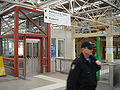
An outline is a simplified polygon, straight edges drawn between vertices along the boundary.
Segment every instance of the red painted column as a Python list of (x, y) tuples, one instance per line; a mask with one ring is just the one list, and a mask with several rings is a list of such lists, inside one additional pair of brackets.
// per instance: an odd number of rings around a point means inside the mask
[(24, 45), (23, 43), (24, 47), (23, 45), (24, 50), (23, 48), (24, 55), (24, 59), (26, 59), (26, 35), (23, 40)]
[(26, 78), (26, 35), (24, 38), (23, 44), (24, 42), (24, 47), (23, 45), (24, 48), (24, 52), (23, 50), (24, 54), (24, 78)]
[[(0, 38), (0, 57), (2, 54), (2, 38)], [(1, 35), (1, 24), (2, 26), (1, 21), (1, 17), (0, 20), (0, 37)]]
[(47, 24), (47, 36), (48, 34), (47, 41), (47, 56), (48, 60), (47, 63), (48, 67), (47, 72), (50, 72), (51, 67), (50, 66), (50, 24)]
[(18, 42), (19, 38), (18, 33), (19, 25), (18, 27), (19, 24), (19, 20), (18, 22), (19, 18), (19, 8), (17, 7), (15, 7), (15, 11), (14, 20), (14, 76), (17, 77), (18, 77)]
[(43, 65), (43, 56), (44, 52), (43, 41), (44, 40), (42, 36), (41, 41), (41, 48), (40, 46), (41, 50), (40, 48), (41, 52), (40, 50), (41, 58), (40, 57), (41, 61), (40, 59), (40, 64), (41, 66), (40, 65), (41, 69), (41, 73), (43, 73), (44, 66)]

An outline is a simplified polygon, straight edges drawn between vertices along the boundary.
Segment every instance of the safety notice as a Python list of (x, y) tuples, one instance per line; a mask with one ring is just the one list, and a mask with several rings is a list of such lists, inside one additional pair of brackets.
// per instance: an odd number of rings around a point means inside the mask
[(5, 70), (3, 60), (2, 56), (0, 56), (0, 76), (2, 76), (6, 75), (5, 72)]

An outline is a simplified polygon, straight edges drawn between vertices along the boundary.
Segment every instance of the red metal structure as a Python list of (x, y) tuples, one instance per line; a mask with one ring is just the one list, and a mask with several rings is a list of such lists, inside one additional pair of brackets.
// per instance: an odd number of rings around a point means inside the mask
[[(26, 63), (27, 51), (26, 47), (27, 47), (26, 43), (27, 39), (35, 39), (39, 40), (40, 44), (39, 43), (40, 47), (39, 52), (38, 54), (40, 62), (40, 71), (38, 71), (42, 73), (45, 72), (50, 72), (50, 24), (44, 23), (43, 20), (44, 13), (43, 11), (32, 8), (28, 8), (19, 6), (14, 6), (5, 11), (0, 13), (0, 41), (1, 49), (0, 54), (3, 56), (5, 64), (6, 70), (7, 72), (11, 71), (10, 74), (16, 77), (20, 77), (19, 76), (22, 69), (22, 75), (25, 79), (26, 75)], [(6, 46), (8, 47), (11, 47), (8, 45), (11, 44), (10, 42), (13, 42), (13, 55), (9, 56), (5, 53), (9, 53), (7, 52), (6, 51)], [(18, 51), (19, 46), (19, 42), (23, 41), (23, 55), (21, 56), (19, 56)], [(7, 44), (5, 43), (9, 43), (10, 44)], [(8, 48), (8, 52), (9, 50), (9, 48)]]

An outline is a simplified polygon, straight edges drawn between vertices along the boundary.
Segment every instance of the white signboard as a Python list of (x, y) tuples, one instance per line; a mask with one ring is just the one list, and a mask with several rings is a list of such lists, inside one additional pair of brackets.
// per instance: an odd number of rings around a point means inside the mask
[(50, 8), (45, 8), (44, 11), (44, 22), (47, 23), (57, 24), (60, 25), (71, 26), (71, 19), (70, 14), (65, 13), (53, 10), (48, 9)]

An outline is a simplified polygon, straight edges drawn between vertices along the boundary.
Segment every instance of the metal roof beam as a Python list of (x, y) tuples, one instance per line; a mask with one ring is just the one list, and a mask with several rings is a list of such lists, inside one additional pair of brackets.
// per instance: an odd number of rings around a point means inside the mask
[(78, 18), (83, 20), (87, 20), (88, 21), (97, 23), (107, 26), (109, 26), (109, 24), (101, 22), (94, 20), (89, 19), (87, 18), (76, 16), (71, 15), (71, 17)]
[[(31, 7), (35, 8), (46, 7), (49, 5), (50, 5), (54, 4), (58, 2), (57, 0), (50, 0), (42, 2), (40, 3), (39, 1), (39, 7), (38, 7), (34, 5), (26, 4), (22, 2), (15, 1), (9, 0), (1, 0), (1, 1), (14, 4), (25, 6)], [(31, 2), (31, 4), (32, 4), (32, 3)]]
[(1, 1), (13, 4), (21, 5), (30, 7), (34, 7), (35, 9), (35, 6), (23, 3), (17, 1), (5, 0), (1, 0)]
[(105, 7), (100, 8), (96, 9), (93, 9), (82, 12), (76, 13), (77, 14), (82, 14), (87, 13), (96, 12), (100, 10), (108, 9), (112, 10), (110, 9), (114, 9), (110, 7), (112, 6), (107, 6)]
[(118, 7), (114, 4), (107, 0), (100, 0), (103, 1), (105, 3), (106, 3), (120, 11), (120, 8)]

